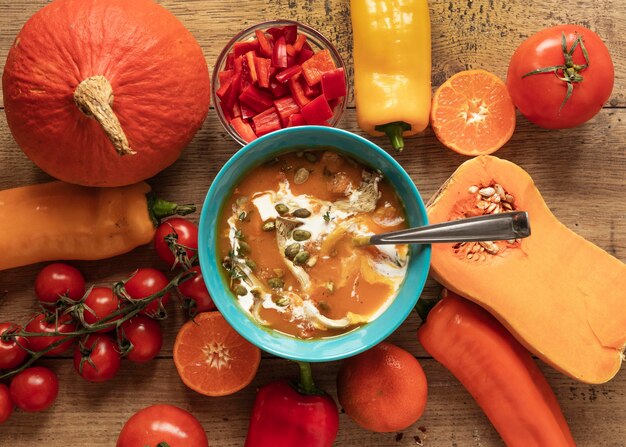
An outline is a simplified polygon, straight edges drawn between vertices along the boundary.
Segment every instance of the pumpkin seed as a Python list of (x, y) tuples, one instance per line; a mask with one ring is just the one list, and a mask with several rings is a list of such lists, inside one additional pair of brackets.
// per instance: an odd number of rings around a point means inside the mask
[(274, 220), (267, 220), (269, 221), (265, 221), (262, 226), (262, 230), (266, 232), (275, 231), (276, 227), (275, 222)]
[(494, 209), (498, 206), (496, 203), (491, 203), (493, 204), (490, 204), (486, 210), (488, 213), (492, 213)]
[(294, 217), (301, 218), (307, 218), (311, 216), (311, 212), (308, 210), (304, 208), (301, 208), (297, 209), (292, 213)]
[(506, 201), (510, 203), (510, 204), (514, 204), (515, 200), (514, 196), (511, 195), (507, 193), (505, 196)]
[(238, 255), (241, 256), (249, 255), (251, 253), (251, 249), (250, 245), (247, 242), (240, 240), (239, 241)]
[(234, 293), (239, 296), (243, 296), (247, 295), (248, 291), (247, 290), (243, 285), (239, 284), (233, 288)]
[(487, 209), (489, 207), (489, 203), (481, 200), (481, 201), (478, 202), (476, 206), (480, 209)]
[(495, 194), (495, 189), (492, 187), (487, 187), (480, 189), (479, 192), (483, 197), (490, 197)]
[(286, 247), (284, 253), (287, 258), (293, 260), (300, 251), (301, 250), (301, 246), (300, 244), (296, 242), (291, 244)]
[(494, 242), (488, 241), (480, 241), (477, 243), (487, 251), (487, 252), (491, 254), (495, 254), (499, 252), (499, 247)]
[(287, 307), (290, 303), (290, 299), (286, 296), (283, 295), (278, 297), (275, 302), (278, 306), (283, 307)]
[(273, 289), (278, 289), (283, 288), (284, 284), (284, 281), (280, 278), (273, 277), (268, 279), (268, 285)]
[(303, 230), (294, 230), (292, 234), (292, 238), (296, 241), (305, 241), (311, 238), (311, 234), (309, 231)]
[(310, 173), (308, 169), (304, 168), (299, 168), (296, 172), (294, 176), (294, 183), (300, 185), (300, 184), (304, 184), (308, 179)]
[(322, 300), (320, 301), (319, 301), (317, 306), (320, 311), (323, 312), (327, 312), (330, 310), (330, 306), (329, 305), (326, 301)]
[(503, 187), (499, 184), (495, 184), (494, 187), (494, 188), (496, 192), (500, 197), (504, 197), (505, 196), (505, 192)]
[(468, 252), (466, 256), (468, 260), (469, 259), (472, 259), (474, 255), (472, 252)]
[(252, 270), (256, 270), (257, 266), (256, 262), (250, 259), (246, 259), (245, 262), (246, 265)]
[(496, 193), (491, 198), (491, 202), (494, 203), (500, 203), (501, 201), (501, 197), (500, 195)]
[(479, 190), (479, 188), (475, 185), (473, 185), (468, 188), (468, 192), (471, 194), (476, 194)]
[(280, 203), (276, 205), (275, 204), (275, 209), (278, 213), (279, 215), (283, 215), (288, 213), (289, 212), (289, 208), (284, 204)]
[(502, 206), (506, 209), (508, 210), (512, 210), (512, 205), (510, 203), (506, 202), (502, 202)]
[(313, 163), (317, 162), (318, 159), (316, 155), (310, 152), (305, 152), (304, 155), (305, 159), (310, 162)]
[(310, 256), (309, 252), (305, 251), (301, 251), (295, 256), (293, 260), (294, 264), (298, 265), (302, 265), (306, 263), (309, 260)]

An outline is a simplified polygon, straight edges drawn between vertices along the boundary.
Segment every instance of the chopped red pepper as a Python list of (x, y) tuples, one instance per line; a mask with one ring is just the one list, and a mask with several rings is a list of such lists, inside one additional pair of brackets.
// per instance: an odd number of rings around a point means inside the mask
[(266, 58), (256, 57), (255, 60), (255, 66), (257, 74), (258, 82), (259, 86), (265, 88), (269, 88), (270, 82), (270, 70), (271, 60)]
[(295, 76), (299, 74), (302, 70), (301, 66), (297, 65), (294, 65), (290, 67), (285, 69), (280, 72), (275, 76), (276, 80), (282, 83), (283, 83), (287, 82), (290, 78)]
[(346, 96), (347, 92), (345, 77), (345, 72), (344, 68), (337, 68), (337, 69), (326, 72), (322, 74), (321, 83), (323, 93), (327, 100), (330, 100)]
[(257, 113), (256, 111), (249, 107), (244, 103), (240, 103), (240, 116), (244, 119), (249, 119), (256, 115)]
[(275, 67), (284, 68), (288, 68), (287, 52), (285, 40), (284, 36), (280, 36), (275, 43), (273, 50), (272, 59), (272, 63)]
[(219, 80), (220, 88), (226, 83), (231, 82), (231, 78), (232, 78), (234, 74), (234, 70), (232, 69), (228, 69), (219, 73)]
[(307, 40), (307, 36), (304, 34), (299, 34), (296, 39), (296, 40), (293, 45), (294, 48), (296, 52), (300, 52), (303, 48), (303, 47)]
[(295, 63), (300, 65), (311, 58), (315, 53), (311, 50), (306, 48), (302, 48), (302, 49), (298, 54), (295, 59)]
[(294, 25), (288, 25), (281, 27), (268, 28), (267, 33), (271, 35), (276, 42), (280, 37), (284, 37), (287, 44), (293, 44), (296, 39), (298, 34), (297, 25), (293, 24)]
[(333, 117), (333, 111), (330, 107), (324, 95), (319, 95), (318, 97), (311, 101), (303, 107), (302, 106), (301, 112), (308, 124), (321, 124)]
[(336, 67), (328, 49), (324, 49), (315, 54), (302, 64), (303, 75), (308, 85), (314, 85), (321, 81), (321, 77), (324, 72), (334, 70)]
[(302, 76), (297, 76), (289, 79), (288, 84), (289, 82), (289, 87), (295, 101), (301, 108), (310, 102), (310, 99), (305, 95), (304, 90), (304, 85), (303, 87), (304, 82), (301, 81)]
[(300, 108), (291, 96), (286, 96), (286, 97), (275, 100), (274, 103), (275, 108), (281, 119), (283, 126), (287, 126), (288, 120), (290, 116), (300, 111)]
[(304, 94), (309, 98), (314, 98), (318, 96), (322, 93), (321, 87), (319, 83), (312, 86), (310, 86), (305, 82), (304, 84), (303, 82)]
[(289, 93), (290, 92), (289, 88), (286, 84), (278, 82), (275, 78), (270, 80), (270, 84), (269, 88), (274, 97), (279, 98)]
[(256, 39), (248, 41), (236, 42), (233, 47), (234, 56), (236, 58), (250, 51), (257, 51), (259, 47), (259, 41)]
[(259, 43), (259, 51), (261, 55), (267, 57), (271, 57), (273, 53), (272, 48), (272, 44), (267, 37), (265, 33), (261, 30), (255, 30), (255, 34)]
[(271, 132), (282, 128), (280, 118), (274, 107), (272, 107), (253, 117), (252, 120), (254, 124), (257, 136), (261, 136)]
[(291, 127), (305, 125), (307, 124), (306, 121), (301, 113), (296, 113), (292, 115), (291, 115), (288, 120), (287, 127)]
[(293, 45), (289, 44), (287, 44), (286, 47), (286, 49), (288, 57), (292, 57), (293, 58), (297, 53)]
[(231, 120), (230, 123), (239, 136), (243, 138), (246, 142), (250, 142), (256, 139), (257, 137), (252, 128), (247, 122), (242, 119), (243, 118), (238, 117)]
[(233, 69), (234, 53), (233, 54), (232, 52), (227, 55), (225, 67), (227, 71), (228, 70)]
[(245, 88), (240, 95), (239, 99), (241, 103), (246, 105), (252, 109), (257, 113), (264, 111), (268, 108), (273, 106), (273, 96), (266, 92), (261, 90), (252, 84)]

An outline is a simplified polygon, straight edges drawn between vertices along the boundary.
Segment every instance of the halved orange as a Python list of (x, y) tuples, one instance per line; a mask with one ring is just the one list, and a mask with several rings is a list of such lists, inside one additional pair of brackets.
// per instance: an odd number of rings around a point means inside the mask
[(249, 384), (255, 376), (260, 362), (261, 353), (259, 349), (239, 335), (226, 321), (220, 313), (216, 311), (197, 314), (193, 319), (182, 326), (176, 337), (173, 354), (174, 362), (179, 375), (184, 383), (193, 390), (206, 396), (224, 396), (237, 392)]
[(513, 134), (516, 123), (515, 108), (504, 82), (495, 75), (484, 70), (469, 70), (456, 73), (437, 89), (434, 96), (431, 111), (431, 126), (440, 142), (449, 148), (461, 154), (470, 156), (491, 154), (503, 146)]

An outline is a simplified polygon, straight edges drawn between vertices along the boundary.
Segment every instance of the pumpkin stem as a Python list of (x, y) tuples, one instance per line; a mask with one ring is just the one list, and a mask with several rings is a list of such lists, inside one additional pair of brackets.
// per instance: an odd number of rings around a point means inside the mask
[(114, 97), (112, 87), (108, 80), (103, 75), (97, 75), (83, 80), (76, 88), (73, 95), (76, 105), (85, 115), (96, 119), (101, 126), (117, 152), (121, 155), (137, 154), (130, 147), (126, 136), (117, 117), (112, 109), (112, 105)]

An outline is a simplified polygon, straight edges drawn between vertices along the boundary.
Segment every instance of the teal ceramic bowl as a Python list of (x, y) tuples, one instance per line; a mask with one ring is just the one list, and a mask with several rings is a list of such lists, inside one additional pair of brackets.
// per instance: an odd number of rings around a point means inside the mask
[(343, 335), (311, 340), (300, 339), (260, 326), (240, 305), (230, 290), (221, 266), (218, 251), (218, 218), (225, 202), (240, 179), (257, 166), (283, 153), (304, 148), (332, 148), (361, 162), (365, 165), (379, 170), (394, 187), (404, 206), (409, 226), (427, 225), (427, 213), (421, 196), (408, 174), (389, 154), (371, 142), (357, 135), (336, 128), (312, 126), (303, 126), (283, 129), (264, 136), (250, 143), (235, 154), (218, 173), (209, 190), (202, 209), (199, 226), (199, 256), (202, 272), (209, 291), (219, 310), (234, 329), (245, 338), (263, 350), (283, 358), (309, 362), (333, 361), (355, 355), (379, 343), (392, 333), (407, 317), (414, 307), (423, 289), (429, 269), (431, 252), (430, 245), (412, 246), (406, 276), (397, 296), (384, 313), (374, 320)]

